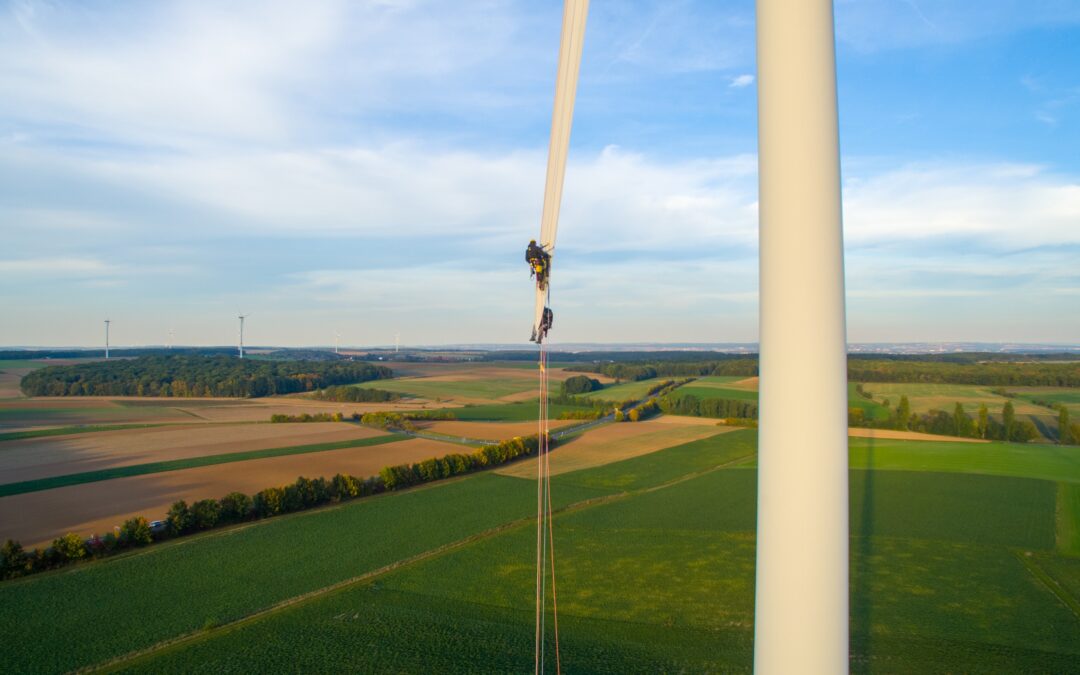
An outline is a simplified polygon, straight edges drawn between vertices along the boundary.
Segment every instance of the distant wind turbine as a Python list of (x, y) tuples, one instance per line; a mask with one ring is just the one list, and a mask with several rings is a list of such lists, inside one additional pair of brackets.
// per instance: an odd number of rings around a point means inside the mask
[(337, 354), (339, 353), (339, 340), (341, 335), (336, 330), (334, 335), (335, 339), (334, 353)]
[(395, 352), (399, 352), (400, 350), (400, 332), (395, 333)]
[(249, 315), (238, 314), (239, 324), (239, 342), (238, 346), (239, 350), (239, 358), (244, 358), (244, 346), (243, 337), (244, 325), (244, 321)]
[(109, 357), (109, 332), (111, 320), (109, 319), (104, 320), (105, 328), (105, 358), (108, 359)]
[(174, 330), (170, 328), (169, 331), (169, 339), (167, 345), (167, 349), (171, 350), (173, 342), (174, 332)]

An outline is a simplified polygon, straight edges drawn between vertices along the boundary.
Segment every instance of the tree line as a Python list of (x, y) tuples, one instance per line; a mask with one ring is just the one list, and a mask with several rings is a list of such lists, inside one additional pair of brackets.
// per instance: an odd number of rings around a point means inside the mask
[(233, 397), (248, 398), (317, 390), (333, 385), (361, 382), (392, 377), (392, 371), (385, 367), (362, 362), (271, 361), (220, 356), (177, 355), (173, 356), (149, 356), (132, 359), (114, 359), (70, 366), (52, 366), (33, 371), (22, 378), (21, 391), (30, 396), (141, 396), (164, 397)]
[[(853, 382), (884, 382), (1035, 386), (1080, 387), (1080, 362), (1074, 353), (1071, 361), (1030, 361), (938, 360), (925, 357), (921, 360), (910, 358), (870, 358), (854, 354), (848, 358), (848, 379)], [(717, 361), (688, 362), (677, 361), (592, 363), (570, 366), (568, 370), (601, 374), (622, 381), (636, 381), (658, 377), (724, 375), (737, 376), (754, 376), (758, 374), (758, 362), (756, 358), (740, 358)]]
[[(897, 408), (889, 408), (888, 418), (878, 420), (866, 419), (864, 411), (856, 407), (849, 408), (849, 427), (880, 428), (920, 432), (940, 435), (1026, 443), (1039, 437), (1039, 431), (1031, 421), (1018, 419), (1012, 401), (1005, 401), (999, 417), (992, 416), (986, 404), (981, 403), (974, 417), (965, 412), (961, 403), (955, 402), (951, 411), (931, 410), (926, 413), (913, 413), (907, 395), (902, 395)], [(1062, 442), (1070, 430), (1067, 411), (1063, 411), (1063, 417), (1059, 419), (1063, 431)]]
[[(7, 579), (56, 568), (82, 560), (105, 557), (160, 540), (194, 533), (241, 522), (262, 519), (412, 486), (505, 464), (525, 456), (535, 455), (539, 447), (539, 436), (533, 435), (484, 446), (468, 454), (454, 453), (416, 463), (385, 467), (376, 476), (361, 478), (340, 473), (329, 479), (300, 477), (289, 485), (266, 488), (250, 496), (240, 492), (232, 492), (218, 500), (206, 499), (189, 504), (182, 499), (171, 506), (161, 527), (153, 528), (147, 519), (140, 516), (126, 520), (117, 532), (85, 539), (72, 532), (55, 539), (49, 547), (27, 551), (16, 541), (9, 539), (0, 548), (0, 578)], [(549, 446), (554, 448), (555, 438), (548, 437)]]
[(401, 394), (384, 390), (343, 385), (334, 385), (312, 393), (310, 397), (316, 400), (339, 402), (392, 402), (402, 399)]

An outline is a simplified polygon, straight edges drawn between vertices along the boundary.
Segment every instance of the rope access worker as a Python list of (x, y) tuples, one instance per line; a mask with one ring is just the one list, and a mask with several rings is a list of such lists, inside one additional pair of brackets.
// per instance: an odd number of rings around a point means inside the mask
[(553, 321), (553, 313), (551, 309), (547, 307), (544, 307), (540, 323), (538, 329), (534, 329), (533, 335), (530, 339), (530, 341), (540, 344), (546, 336), (552, 325)]
[(535, 276), (539, 287), (544, 288), (547, 282), (548, 273), (550, 266), (550, 254), (543, 249), (535, 240), (531, 240), (526, 251), (525, 257), (530, 266), (531, 276)]

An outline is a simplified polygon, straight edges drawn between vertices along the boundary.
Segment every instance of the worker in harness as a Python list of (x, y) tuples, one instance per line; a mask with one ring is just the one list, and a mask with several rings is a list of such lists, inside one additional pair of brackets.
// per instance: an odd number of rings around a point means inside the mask
[(553, 313), (550, 308), (544, 307), (540, 323), (538, 328), (534, 328), (530, 341), (540, 344), (546, 336), (552, 325), (553, 321)]
[(530, 266), (531, 275), (537, 279), (538, 286), (543, 290), (546, 286), (551, 259), (550, 254), (537, 244), (536, 240), (531, 240), (526, 251), (525, 257)]

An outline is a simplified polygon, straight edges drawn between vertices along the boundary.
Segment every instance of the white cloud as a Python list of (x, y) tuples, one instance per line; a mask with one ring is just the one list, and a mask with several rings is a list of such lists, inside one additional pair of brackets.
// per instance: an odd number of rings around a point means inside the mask
[(741, 88), (749, 86), (754, 82), (755, 78), (753, 74), (741, 74), (731, 79), (729, 87), (734, 88)]
[(32, 258), (0, 260), (0, 274), (15, 276), (81, 277), (110, 275), (116, 273), (118, 269), (97, 259), (91, 258), (69, 257), (44, 257), (40, 258)]
[(929, 250), (947, 237), (959, 237), (979, 246), (1008, 250), (1047, 245), (1080, 244), (1080, 178), (1052, 174), (1039, 166), (1013, 164), (932, 164), (910, 166), (865, 177), (850, 178), (844, 185), (845, 234), (848, 244), (858, 246), (900, 241), (923, 242)]

